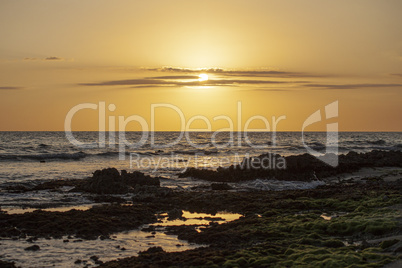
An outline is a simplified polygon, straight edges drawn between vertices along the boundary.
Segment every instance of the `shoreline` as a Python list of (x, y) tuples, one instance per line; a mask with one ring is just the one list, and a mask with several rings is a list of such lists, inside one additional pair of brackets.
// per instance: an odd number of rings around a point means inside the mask
[[(126, 218), (134, 214), (158, 226), (157, 218), (153, 218), (157, 213), (187, 210), (193, 212), (213, 214), (223, 211), (242, 214), (242, 218), (229, 222), (220, 224), (210, 221), (208, 225), (202, 224), (203, 228), (197, 231), (199, 224), (170, 226), (161, 231), (170, 235), (177, 235), (179, 239), (208, 246), (182, 252), (168, 253), (157, 248), (146, 251), (138, 256), (105, 263), (100, 267), (117, 267), (129, 265), (135, 267), (150, 265), (161, 268), (164, 264), (175, 265), (174, 259), (185, 266), (192, 265), (240, 265), (246, 264), (252, 267), (261, 265), (287, 263), (288, 258), (296, 258), (294, 265), (303, 263), (299, 255), (320, 251), (320, 258), (332, 259), (334, 254), (339, 258), (331, 261), (345, 264), (343, 259), (353, 254), (356, 264), (370, 263), (374, 267), (378, 267), (401, 258), (402, 245), (394, 237), (402, 234), (400, 223), (402, 216), (400, 207), (402, 184), (401, 180), (393, 182), (385, 182), (345, 183), (306, 190), (239, 192), (222, 191), (174, 192), (168, 196), (150, 199), (147, 195), (132, 201), (137, 206), (107, 205), (85, 211), (61, 212), (34, 212), (0, 216), (3, 227), (5, 222), (15, 225), (14, 234), (2, 228), (2, 238), (6, 234), (9, 238), (30, 239), (32, 234), (35, 237), (59, 237), (70, 234), (70, 239), (112, 239), (113, 234), (119, 231), (136, 229), (134, 225), (126, 223), (140, 219)], [(82, 222), (79, 218), (86, 219), (77, 232), (67, 228), (71, 223)], [(104, 220), (112, 218), (122, 225), (99, 224)], [(46, 224), (44, 228), (38, 230), (38, 226), (31, 225), (38, 220)], [(152, 235), (155, 228), (145, 230)], [(262, 254), (255, 256), (251, 253), (255, 251)], [(36, 246), (36, 240), (32, 239), (31, 244)], [(322, 215), (333, 216), (328, 220)], [(150, 216), (145, 218), (139, 211)], [(17, 234), (16, 230), (25, 231)], [(271, 250), (263, 251), (267, 247)], [(103, 256), (98, 256), (101, 261)]]
[[(13, 241), (38, 247), (38, 252), (47, 252), (41, 241), (67, 240), (66, 245), (78, 241), (112, 244), (117, 233), (139, 229), (151, 236), (171, 235), (172, 239), (200, 246), (182, 251), (178, 245), (177, 252), (167, 252), (159, 246), (157, 239), (149, 245), (148, 249), (138, 252), (137, 256), (110, 261), (106, 252), (87, 259), (78, 258), (70, 263), (78, 267), (99, 265), (103, 267), (159, 267), (180, 265), (185, 266), (206, 266), (245, 267), (309, 265), (369, 265), (373, 267), (380, 267), (401, 259), (402, 211), (402, 170), (395, 155), (400, 156), (401, 152), (378, 152), (369, 154), (352, 154), (354, 160), (347, 163), (349, 167), (320, 181), (326, 182), (309, 189), (262, 190), (258, 187), (247, 191), (236, 189), (238, 181), (218, 182), (211, 181), (207, 184), (186, 189), (178, 187), (174, 189), (160, 186), (163, 178), (151, 177), (140, 172), (120, 172), (112, 168), (97, 171), (89, 178), (78, 180), (57, 180), (45, 182), (30, 188), (12, 187), (7, 190), (24, 192), (37, 191), (58, 191), (66, 186), (74, 193), (91, 194), (94, 202), (100, 204), (84, 210), (52, 211), (39, 210), (20, 214), (10, 214), (0, 210), (0, 241)], [(240, 218), (223, 222), (214, 214), (221, 212), (240, 214)], [(4, 261), (18, 261), (18, 256), (0, 257)], [(205, 213), (191, 221), (189, 213)], [(381, 164), (376, 167), (369, 167), (377, 157)], [(305, 161), (302, 171), (309, 170), (312, 166)], [(385, 164), (387, 158), (394, 158), (390, 167)], [(35, 251), (31, 251), (30, 256), (35, 256)], [(160, 225), (165, 221), (169, 223), (164, 226)]]

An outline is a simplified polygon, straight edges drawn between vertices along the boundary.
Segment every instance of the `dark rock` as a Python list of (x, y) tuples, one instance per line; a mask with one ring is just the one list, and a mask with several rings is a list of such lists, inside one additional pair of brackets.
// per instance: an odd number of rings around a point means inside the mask
[(158, 178), (156, 178), (149, 176), (137, 171), (130, 173), (123, 171), (121, 175), (115, 168), (106, 168), (108, 169), (98, 170), (94, 172), (92, 177), (88, 179), (82, 181), (73, 191), (81, 191), (100, 194), (122, 194), (135, 191), (134, 190), (137, 185), (160, 186), (160, 182)]
[(144, 185), (137, 185), (134, 190), (135, 196), (132, 198), (133, 202), (153, 202), (155, 199), (160, 198), (170, 197), (172, 195), (173, 191), (172, 189), (165, 187), (154, 186)]
[(26, 192), (31, 190), (31, 188), (27, 186), (23, 185), (16, 184), (18, 185), (13, 185), (5, 187), (5, 190), (9, 191), (7, 192), (17, 193)]
[(142, 228), (141, 231), (144, 232), (151, 232), (155, 231), (155, 226), (151, 225), (150, 226)]
[(109, 177), (109, 178), (117, 180), (120, 176), (120, 174), (116, 168), (105, 168), (107, 169), (97, 170), (94, 172), (93, 173), (93, 178), (102, 177), (102, 176)]
[(173, 220), (182, 218), (183, 212), (182, 210), (178, 209), (175, 208), (175, 209), (170, 210), (168, 213), (168, 220)]
[[(85, 211), (77, 210), (72, 210), (64, 212), (53, 212), (37, 210), (37, 211), (21, 214), (0, 214), (0, 236), (7, 237), (14, 237), (12, 232), (8, 230), (19, 230), (19, 235), (23, 229), (23, 234), (31, 236), (50, 238), (60, 237), (68, 235), (86, 239), (96, 239), (100, 236), (107, 238), (111, 233), (138, 228), (141, 224), (149, 224), (155, 222), (157, 219), (155, 215), (158, 209), (139, 204), (135, 206), (105, 205), (95, 206)], [(76, 242), (80, 242), (83, 240), (69, 240)]]
[(159, 246), (155, 246), (157, 247), (152, 247), (148, 248), (146, 251), (142, 251), (138, 253), (140, 254), (152, 254), (162, 252), (164, 252), (163, 248)]
[(3, 268), (16, 268), (15, 263), (13, 262), (11, 262), (0, 260), (0, 267)]
[(106, 195), (95, 195), (97, 196), (93, 196), (87, 197), (91, 200), (92, 200), (97, 203), (115, 203), (119, 204), (127, 202), (125, 199), (118, 196)]
[(231, 186), (226, 183), (212, 183), (211, 185), (211, 189), (214, 190), (229, 190), (234, 189)]
[(5, 231), (8, 235), (9, 236), (19, 236), (21, 235), (21, 231), (15, 227), (12, 227), (5, 230)]
[[(179, 174), (179, 177), (191, 177), (208, 181), (225, 182), (237, 182), (247, 180), (253, 180), (259, 178), (273, 178), (281, 180), (304, 181), (309, 181), (323, 178), (347, 172), (353, 172), (365, 167), (383, 167), (387, 166), (394, 167), (402, 167), (402, 151), (382, 151), (374, 150), (370, 152), (364, 153), (349, 152), (347, 155), (340, 155), (338, 159), (340, 163), (335, 167), (331, 166), (309, 154), (295, 155), (285, 157), (275, 154), (268, 153), (252, 158), (245, 158), (241, 164), (233, 165), (227, 168), (219, 167), (216, 171), (203, 169), (189, 168), (184, 172)], [(335, 155), (328, 154), (321, 157), (321, 160)]]
[(36, 251), (40, 250), (40, 247), (38, 245), (35, 245), (28, 247), (23, 250), (27, 251)]

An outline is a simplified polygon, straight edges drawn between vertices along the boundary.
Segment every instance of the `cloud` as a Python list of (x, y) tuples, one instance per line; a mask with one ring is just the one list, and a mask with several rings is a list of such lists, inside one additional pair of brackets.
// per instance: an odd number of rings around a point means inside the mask
[(388, 87), (386, 88), (395, 87), (402, 87), (402, 84), (341, 84), (337, 85), (333, 84), (305, 84), (304, 87), (307, 87), (319, 89), (352, 89), (371, 88), (378, 88), (383, 87), (381, 88)]
[(245, 91), (253, 91), (270, 92), (287, 92), (294, 91), (294, 88), (255, 88), (251, 89), (242, 89)]
[[(349, 84), (315, 83), (313, 78), (312, 81), (300, 81), (303, 79), (296, 79), (303, 77), (307, 78), (309, 75), (302, 73), (277, 71), (273, 70), (228, 70), (217, 68), (196, 69), (173, 67), (163, 67), (161, 68), (141, 68), (144, 70), (156, 72), (163, 72), (172, 73), (172, 75), (155, 76), (124, 80), (116, 80), (91, 83), (82, 83), (78, 85), (87, 86), (130, 86), (133, 88), (167, 87), (204, 86), (227, 86), (236, 87), (247, 86), (246, 90), (269, 91), (281, 91), (314, 89), (317, 90), (334, 90), (351, 89), (374, 88), (401, 88), (402, 84), (391, 83), (387, 84), (383, 83), (381, 84), (369, 83)], [(209, 73), (209, 79), (201, 82), (198, 75), (202, 73)], [(312, 75), (311, 77), (322, 77), (324, 76)], [(398, 76), (402, 76), (402, 74), (392, 74)]]
[(106, 81), (98, 83), (82, 83), (79, 85), (92, 86), (107, 86), (126, 85), (151, 85), (149, 86), (156, 85), (154, 86), (160, 85), (169, 84), (169, 82), (163, 82), (163, 80), (151, 79), (143, 78), (145, 79), (138, 79), (124, 80)]
[(187, 75), (183, 75), (181, 76), (164, 76), (152, 77), (155, 79), (197, 79), (200, 77), (198, 76), (191, 76)]
[(22, 89), (22, 87), (8, 86), (0, 86), (0, 90), (17, 90)]
[(50, 61), (58, 61), (65, 60), (63, 58), (52, 56), (48, 57), (47, 57), (43, 60)]
[(167, 72), (186, 73), (202, 73), (200, 72), (207, 73), (222, 73), (224, 70), (220, 68), (196, 68), (194, 69), (190, 68), (174, 67), (164, 66), (166, 67), (157, 68), (153, 68), (143, 67), (142, 69), (144, 70), (162, 72)]
[(228, 70), (220, 68), (199, 68), (195, 69), (187, 68), (176, 67), (172, 67), (166, 66), (168, 67), (154, 68), (141, 68), (149, 71), (166, 72), (187, 73), (206, 73), (219, 74), (225, 76), (236, 76), (259, 77), (282, 77), (286, 78), (293, 77), (324, 77), (321, 75), (316, 75), (305, 73), (280, 71), (263, 69), (251, 70)]
[(65, 59), (60, 57), (50, 56), (49, 57), (43, 58), (27, 57), (22, 60), (26, 61), (64, 61)]
[[(305, 83), (310, 83), (307, 81), (290, 81), (276, 80), (271, 78), (286, 78), (307, 77), (307, 74), (262, 69), (256, 70), (227, 70), (219, 68), (201, 68), (197, 69), (174, 67), (150, 68), (143, 67), (142, 70), (153, 72), (159, 72), (172, 73), (172, 75), (167, 75), (138, 78), (139, 79), (119, 80), (106, 81), (95, 83), (81, 83), (78, 85), (89, 86), (129, 86), (137, 88), (154, 87), (175, 87), (198, 86), (237, 86), (246, 85), (254, 87), (259, 87), (271, 85), (290, 85)], [(211, 74), (208, 80), (200, 81), (198, 74), (205, 73)]]
[(180, 87), (189, 86), (227, 86), (250, 85), (269, 85), (271, 84), (276, 85), (287, 84), (302, 83), (304, 82), (294, 81), (290, 82), (286, 81), (259, 80), (257, 79), (211, 79), (204, 81), (199, 81), (197, 76), (190, 75), (188, 76), (164, 76), (150, 77), (138, 79), (122, 80), (107, 81), (96, 83), (82, 83), (78, 85), (91, 86), (123, 86), (146, 87), (167, 87), (176, 86)]
[(395, 73), (390, 75), (394, 76), (397, 76), (402, 77), (402, 74)]

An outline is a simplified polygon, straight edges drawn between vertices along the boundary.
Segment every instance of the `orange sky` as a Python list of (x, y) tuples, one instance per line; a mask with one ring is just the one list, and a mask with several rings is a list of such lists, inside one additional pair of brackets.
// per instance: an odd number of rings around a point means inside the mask
[[(212, 130), (230, 127), (226, 120), (213, 120), (218, 115), (228, 116), (234, 123), (233, 128), (238, 129), (238, 102), (242, 105), (242, 126), (251, 117), (257, 115), (266, 118), (272, 125), (272, 117), (287, 116), (277, 125), (279, 131), (301, 131), (303, 123), (310, 114), (334, 101), (339, 101), (339, 129), (343, 131), (402, 131), (402, 28), (402, 1), (309, 1), (204, 1), (168, 1), (164, 0), (138, 1), (108, 1), (104, 0), (70, 1), (49, 0), (25, 1), (2, 0), (0, 6), (0, 130), (64, 130), (65, 117), (71, 108), (82, 103), (98, 103), (115, 104), (115, 111), (106, 113), (106, 124), (109, 116), (116, 118), (116, 129), (119, 116), (140, 115), (151, 125), (151, 105), (167, 103), (180, 109), (187, 123), (193, 116), (200, 115), (210, 120)], [(155, 110), (155, 130), (180, 130), (180, 122), (178, 113), (166, 107)], [(98, 130), (98, 111), (87, 109), (79, 112), (73, 118), (73, 130)], [(196, 119), (189, 127), (206, 129), (207, 124)], [(326, 121), (310, 126), (308, 130), (325, 130)], [(141, 130), (139, 123), (127, 123), (127, 130)], [(262, 121), (255, 120), (249, 127), (263, 128)], [(210, 78), (206, 81), (199, 81), (198, 75), (205, 72)]]

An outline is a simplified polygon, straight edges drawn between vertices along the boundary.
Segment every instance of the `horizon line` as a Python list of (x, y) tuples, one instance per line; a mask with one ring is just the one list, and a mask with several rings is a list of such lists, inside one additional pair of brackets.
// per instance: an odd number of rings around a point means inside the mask
[[(294, 130), (274, 131), (217, 131), (219, 130), (211, 131), (191, 131), (169, 130), (146, 131), (132, 130), (126, 130), (123, 132), (139, 132), (137, 133), (146, 132), (150, 133), (161, 132), (175, 132), (179, 133), (180, 132), (203, 133), (213, 133), (217, 132), (228, 133), (237, 133), (241, 132), (256, 133), (272, 133), (295, 132), (316, 133), (325, 133), (329, 132), (348, 133), (352, 132), (359, 133), (363, 132), (370, 133), (401, 133), (402, 130), (353, 130), (331, 131), (327, 131), (323, 130), (317, 131), (298, 131)], [(67, 131), (61, 130), (0, 130), (0, 132), (65, 132)], [(121, 131), (110, 131), (88, 130), (74, 130), (71, 132), (99, 132), (99, 133), (103, 132), (107, 133), (111, 132), (115, 132), (119, 133)]]

